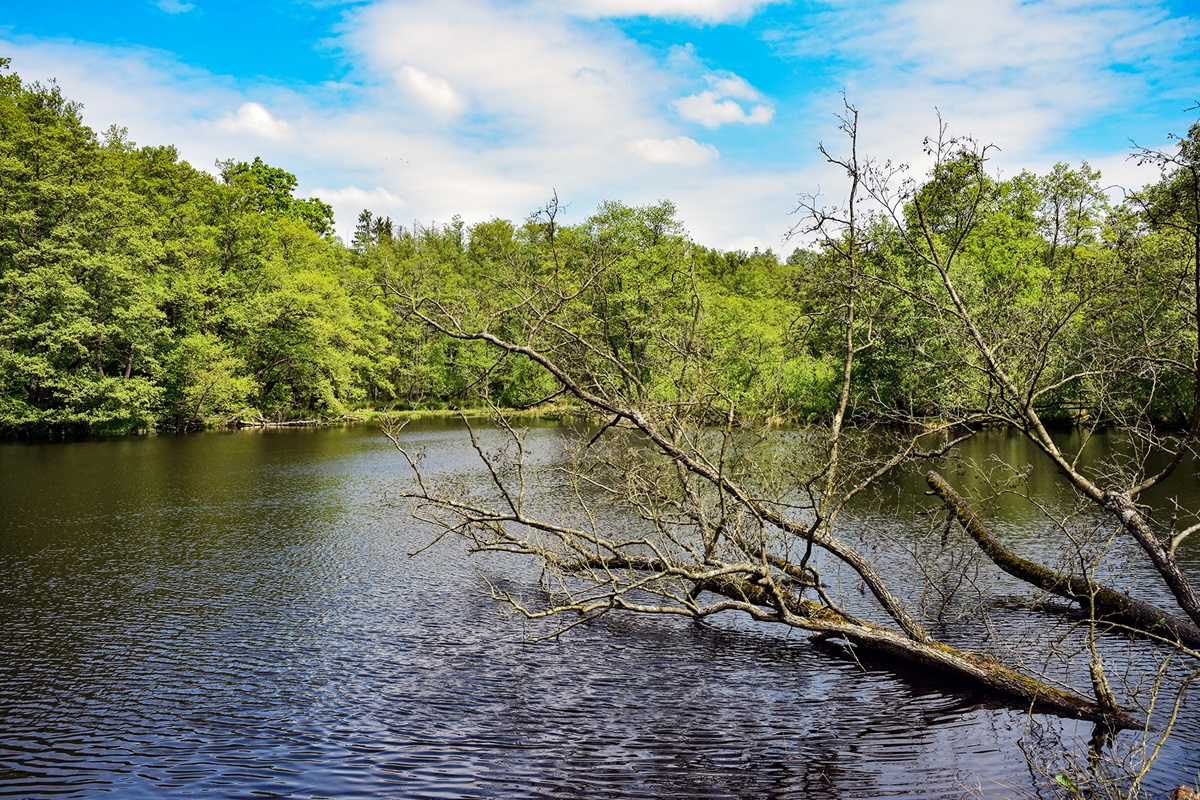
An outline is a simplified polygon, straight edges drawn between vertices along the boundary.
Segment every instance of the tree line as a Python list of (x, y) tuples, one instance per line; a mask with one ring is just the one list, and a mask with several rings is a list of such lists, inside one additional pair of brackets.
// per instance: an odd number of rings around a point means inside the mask
[[(81, 109), (54, 85), (26, 84), (0, 61), (0, 431), (10, 435), (104, 433), (151, 429), (190, 430), (251, 418), (334, 417), (366, 407), (522, 406), (536, 402), (546, 383), (514, 363), (493, 363), (485, 348), (435, 341), (416, 322), (396, 314), (380, 285), (413, 279), (474, 296), (484, 305), (504, 291), (500, 266), (519, 261), (531, 269), (550, 257), (549, 243), (570, 241), (573, 248), (613, 247), (652, 228), (661, 241), (647, 258), (628, 257), (631, 271), (648, 258), (660, 270), (702, 257), (734, 288), (726, 294), (769, 308), (773, 328), (786, 329), (785, 301), (775, 299), (791, 270), (771, 254), (712, 253), (687, 243), (668, 203), (648, 210), (608, 204), (586, 223), (570, 228), (542, 221), (395, 225), (366, 211), (349, 246), (334, 238), (332, 209), (319, 199), (295, 197), (296, 177), (261, 160), (219, 162), (212, 175), (183, 161), (173, 146), (136, 146), (118, 126), (98, 134), (82, 122)], [(644, 288), (632, 284), (619, 309), (632, 312)]]
[[(562, 386), (526, 361), (477, 343), (434, 336), (383, 287), (431, 291), (449, 303), (465, 299), (480, 320), (506, 305), (530, 276), (547, 276), (580, 292), (588, 313), (567, 323), (599, 329), (604, 348), (629, 366), (622, 380), (651, 396), (674, 390), (675, 331), (691, 325), (707, 387), (748, 419), (794, 422), (831, 417), (841, 383), (844, 262), (836, 240), (807, 240), (784, 261), (771, 252), (724, 252), (691, 242), (669, 201), (638, 208), (607, 201), (582, 223), (563, 225), (557, 198), (523, 221), (400, 225), (364, 210), (350, 244), (334, 238), (332, 209), (319, 199), (295, 197), (296, 176), (262, 162), (219, 162), (213, 174), (192, 167), (170, 146), (137, 146), (117, 126), (97, 135), (56, 85), (26, 84), (3, 63), (0, 79), (0, 432), (27, 435), (194, 429), (252, 418), (336, 417), (361, 408), (528, 407), (563, 396)], [(978, 218), (958, 255), (969, 273), (961, 289), (993, 305), (997, 326), (1060, 325), (1064, 346), (1038, 355), (1045, 370), (1065, 373), (1097, 356), (1085, 343), (1098, 325), (1155, 350), (1154, 360), (1113, 379), (1129, 383), (1128, 401), (1163, 422), (1180, 425), (1190, 412), (1189, 317), (1180, 298), (1193, 257), (1177, 219), (1187, 201), (1171, 175), (1122, 204), (1110, 204), (1096, 172), (1085, 165), (986, 181)], [(852, 418), (957, 413), (979, 402), (989, 380), (983, 372), (944, 369), (955, 346), (920, 297), (922, 280), (903, 244), (905, 219), (875, 215), (869, 245), (856, 255), (869, 282), (857, 299), (870, 328), (856, 362), (847, 414)], [(1111, 401), (1111, 387), (1083, 378), (1039, 394), (1037, 404), (1053, 422), (1118, 417), (1130, 410)], [(975, 164), (962, 160), (944, 165), (912, 196), (927, 199), (934, 229), (956, 225), (950, 202)], [(1108, 297), (1100, 310), (1071, 313), (1079, 297)], [(580, 265), (606, 264), (599, 278)]]

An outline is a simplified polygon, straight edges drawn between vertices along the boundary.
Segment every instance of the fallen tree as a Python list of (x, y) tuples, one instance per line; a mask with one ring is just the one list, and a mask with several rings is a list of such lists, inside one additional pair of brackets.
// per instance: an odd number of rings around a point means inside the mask
[[(544, 594), (536, 603), (498, 589), (495, 594), (532, 619), (558, 619), (562, 630), (614, 610), (701, 618), (728, 611), (798, 629), (903, 663), (931, 668), (1021, 707), (1095, 721), (1113, 729), (1141, 725), (1105, 690), (1093, 699), (1040, 675), (1021, 673), (986, 653), (965, 651), (938, 640), (925, 626), (922, 609), (892, 590), (886, 567), (851, 544), (839, 528), (845, 510), (903, 465), (943, 456), (976, 430), (969, 418), (905, 428), (890, 424), (868, 433), (851, 421), (859, 359), (875, 345), (891, 310), (859, 205), (873, 171), (857, 157), (857, 114), (848, 106), (844, 124), (852, 152), (845, 159), (821, 150), (851, 178), (846, 202), (833, 210), (805, 203), (806, 233), (817, 237), (825, 254), (814, 268), (825, 295), (822, 314), (835, 318), (840, 362), (835, 387), (837, 398), (827, 424), (806, 428), (782, 442), (743, 425), (735, 400), (707, 373), (708, 321), (679, 226), (655, 209), (594, 226), (587, 239), (561, 243), (553, 203), (542, 217), (542, 261), (516, 260), (497, 265), (499, 291), (482, 298), (450, 296), (437, 285), (385, 285), (398, 313), (424, 324), (435, 336), (487, 344), (499, 359), (518, 359), (544, 372), (558, 388), (608, 423), (577, 449), (570, 467), (549, 477), (530, 461), (520, 435), (500, 419), (506, 442), (491, 450), (472, 432), (474, 448), (492, 478), (483, 498), (472, 499), (468, 487), (447, 487), (426, 479), (419, 453), (408, 452), (400, 435), (390, 434), (415, 471), (416, 488), (408, 494), (418, 515), (467, 540), (474, 550), (516, 553), (535, 559), (545, 567)], [(846, 568), (874, 602), (875, 611), (849, 611), (838, 598), (850, 585), (827, 591), (825, 576)], [(551, 509), (536, 510), (548, 492), (556, 498)]]
[[(385, 285), (397, 312), (439, 337), (486, 345), (496, 357), (540, 372), (549, 394), (570, 396), (604, 424), (575, 444), (566, 465), (547, 468), (500, 415), (498, 431), (470, 438), (490, 477), (486, 487), (439, 484), (397, 430), (389, 433), (414, 470), (416, 485), (408, 494), (418, 515), (466, 541), (472, 550), (520, 554), (541, 563), (544, 579), (534, 595), (493, 587), (494, 596), (558, 633), (612, 611), (704, 618), (726, 612), (799, 630), (893, 664), (919, 664), (1024, 708), (1094, 721), (1098, 732), (1144, 725), (1129, 708), (1150, 713), (1169, 688), (1178, 714), (1186, 684), (1163, 684), (1172, 657), (1195, 658), (1197, 605), (1190, 581), (1176, 559), (1177, 549), (1198, 526), (1162, 522), (1138, 497), (1167, 481), (1193, 450), (1200, 424), (1195, 364), (1181, 361), (1177, 352), (1196, 347), (1200, 313), (1164, 315), (1162, 293), (1127, 291), (1130, 271), (1084, 253), (1098, 189), (1057, 173), (1053, 207), (1072, 208), (1073, 238), (1059, 238), (1059, 220), (1047, 211), (1048, 234), (1028, 234), (1035, 263), (994, 271), (995, 246), (978, 232), (1004, 197), (983, 171), (987, 150), (940, 138), (929, 147), (936, 162), (927, 183), (894, 182), (897, 170), (858, 159), (856, 111), (847, 106), (848, 157), (824, 154), (850, 178), (846, 202), (829, 209), (807, 198), (798, 230), (818, 244), (805, 284), (812, 310), (796, 327), (819, 332), (824, 353), (835, 353), (831, 411), (821, 423), (768, 434), (743, 420), (737, 399), (710, 369), (711, 323), (682, 231), (662, 206), (604, 218), (563, 236), (553, 203), (524, 229), (537, 248), (497, 264), (487, 296), (457, 295), (419, 279)], [(943, 642), (923, 598), (896, 589), (892, 565), (876, 548), (886, 534), (867, 530), (854, 508), (901, 469), (942, 458), (985, 426), (1005, 426), (1029, 438), (1067, 489), (1108, 515), (1141, 550), (1188, 620), (1100, 584), (1093, 575), (1058, 573), (1009, 552), (945, 481), (932, 485), (990, 560), (1024, 582), (1078, 602), (1098, 624), (1084, 622), (1038, 654), (1015, 658), (994, 645), (981, 621), (978, 645)], [(1097, 640), (1113, 629), (1140, 629), (1166, 648), (1156, 677), (1110, 682)], [(1082, 443), (1103, 424), (1125, 435), (1133, 456), (1098, 466), (1063, 448), (1046, 421), (1047, 413), (1086, 421)], [(904, 354), (905, 381), (928, 385), (903, 397), (880, 381), (888, 363), (879, 354)], [(1177, 432), (1154, 425), (1163, 407), (1193, 409)], [(1050, 658), (1071, 664), (1069, 684), (1051, 676)], [(1188, 404), (1160, 399), (1186, 385)], [(1144, 771), (1124, 776), (1135, 791)], [(877, 213), (862, 214), (865, 196)]]
[[(1012, 669), (985, 653), (964, 651), (936, 640), (904, 610), (870, 562), (822, 526), (804, 528), (758, 500), (727, 474), (714, 471), (660, 436), (660, 431), (639, 413), (605, 404), (605, 408), (636, 426), (637, 431), (660, 442), (686, 486), (698, 477), (719, 493), (720, 500), (705, 504), (692, 484), (690, 511), (700, 512), (686, 521), (664, 519), (661, 507), (642, 521), (652, 521), (653, 535), (609, 535), (600, 524), (587, 528), (566, 525), (528, 511), (535, 482), (520, 454), (513, 460), (488, 451), (464, 417), (475, 449), (500, 496), (501, 504), (481, 506), (439, 490), (423, 478), (420, 455), (406, 449), (399, 425), (386, 433), (414, 470), (419, 488), (405, 495), (416, 504), (417, 516), (466, 538), (474, 551), (515, 553), (535, 558), (555, 577), (548, 592), (549, 602), (536, 609), (510, 592), (495, 593), (530, 619), (567, 618), (565, 629), (613, 611), (686, 616), (699, 620), (717, 613), (740, 612), (759, 622), (781, 624), (901, 664), (933, 670), (961, 686), (977, 689), (1022, 708), (1101, 723), (1111, 729), (1141, 727), (1141, 721), (1111, 704), (1103, 704)], [(808, 558), (783, 557), (768, 547), (763, 536), (749, 536), (742, 525), (777, 526), (778, 544), (796, 538), (803, 546), (827, 551), (856, 572), (907, 630), (896, 630), (850, 614), (821, 591), (821, 574)], [(587, 403), (600, 401), (564, 373), (567, 388)], [(692, 534), (706, 531), (714, 536), (707, 542), (685, 539), (680, 532), (690, 526)], [(521, 455), (520, 434), (500, 421)], [(706, 511), (726, 506), (703, 523)], [(526, 349), (526, 356), (543, 359), (536, 351)], [(589, 505), (585, 516), (591, 517), (597, 508)], [(624, 510), (636, 513), (636, 502)]]

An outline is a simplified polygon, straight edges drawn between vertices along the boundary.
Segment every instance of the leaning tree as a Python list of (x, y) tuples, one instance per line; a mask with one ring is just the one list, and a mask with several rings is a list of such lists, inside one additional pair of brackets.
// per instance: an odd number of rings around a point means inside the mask
[[(940, 134), (926, 144), (934, 166), (921, 179), (858, 154), (857, 111), (848, 104), (841, 120), (849, 153), (820, 150), (848, 178), (844, 201), (831, 206), (806, 196), (795, 230), (816, 248), (794, 290), (802, 302), (792, 347), (820, 349), (828, 370), (829, 408), (821, 420), (790, 428), (764, 428), (740, 404), (713, 355), (719, 336), (689, 243), (668, 204), (638, 210), (609, 205), (582, 227), (562, 228), (553, 202), (523, 228), (523, 244), (489, 263), (484, 291), (451, 291), (415, 271), (384, 285), (397, 311), (439, 337), (486, 345), (498, 361), (516, 361), (535, 371), (548, 395), (569, 394), (597, 423), (572, 446), (568, 465), (548, 466), (503, 416), (488, 434), (467, 428), (489, 480), (468, 490), (439, 483), (393, 427), (388, 433), (416, 473), (409, 496), (418, 515), (465, 539), (472, 549), (526, 555), (543, 567), (541, 590), (532, 596), (495, 588), (496, 596), (558, 631), (616, 610), (704, 619), (717, 613), (738, 613), (898, 663), (921, 664), (1031, 709), (1091, 720), (1108, 731), (1144, 724), (1122, 706), (1132, 693), (1113, 690), (1097, 640), (1108, 631), (1141, 637), (1194, 665), (1200, 658), (1200, 601), (1178, 558), (1181, 543), (1198, 528), (1194, 512), (1175, 500), (1145, 501), (1192, 457), (1200, 427), (1197, 181), (1198, 127), (1174, 154), (1141, 149), (1138, 156), (1163, 167), (1163, 180), (1113, 210), (1087, 167), (1001, 181), (987, 174), (988, 148)], [(964, 543), (1037, 590), (1076, 602), (1087, 619), (1079, 651), (1091, 691), (1058, 683), (1030, 657), (1016, 664), (981, 638), (977, 647), (953, 646), (937, 633), (928, 593), (896, 588), (897, 560), (907, 552), (856, 512), (892, 475), (925, 463), (942, 545), (956, 528)], [(1047, 520), (1047, 535), (1059, 536), (1066, 564), (1044, 564), (1018, 553), (991, 530), (980, 499), (957, 491), (941, 468), (964, 440), (997, 425), (1026, 437), (1045, 458), (1038, 465), (1007, 464), (1009, 493), (1031, 469), (1050, 472), (1078, 502), (1072, 516), (1106, 536), (1089, 544), (1063, 520)], [(1117, 538), (1135, 543), (1177, 609), (1148, 601), (1102, 579), (1097, 568)], [(1121, 458), (1090, 462), (1083, 449), (1101, 431), (1122, 441)], [(1075, 425), (1072, 451), (1054, 426)], [(906, 550), (920, 570), (927, 554)], [(1176, 686), (1177, 713), (1189, 676)], [(508, 445), (492, 446), (497, 430)]]

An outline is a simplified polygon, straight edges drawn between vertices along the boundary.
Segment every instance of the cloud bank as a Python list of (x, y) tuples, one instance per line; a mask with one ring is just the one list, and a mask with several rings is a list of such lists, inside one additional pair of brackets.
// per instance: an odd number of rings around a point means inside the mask
[[(322, 195), (337, 209), (340, 234), (348, 236), (362, 207), (408, 221), (521, 219), (554, 193), (567, 202), (566, 222), (582, 220), (603, 198), (641, 204), (671, 198), (697, 241), (717, 247), (779, 247), (798, 194), (823, 188), (832, 200), (844, 177), (824, 164), (814, 148), (820, 140), (839, 150), (835, 113), (841, 109), (840, 90), (861, 109), (862, 153), (922, 163), (921, 138), (936, 131), (939, 111), (953, 134), (970, 133), (1001, 146), (992, 166), (1010, 172), (1085, 157), (1106, 168), (1108, 181), (1142, 182), (1122, 160), (1129, 138), (1158, 145), (1169, 131), (1187, 130), (1184, 110), (1200, 92), (1200, 32), (1197, 20), (1146, 0), (978, 0), (967, 14), (948, 0), (776, 3), (753, 0), (532, 0), (520, 4), (502, 0), (375, 0), (346, 7), (324, 44), (341, 69), (330, 81), (211, 72), (182, 54), (141, 46), (10, 35), (0, 46), (26, 80), (58, 79), (66, 96), (84, 103), (86, 121), (98, 130), (120, 123), (142, 144), (176, 144), (185, 159), (210, 170), (215, 159), (261, 157), (298, 175), (301, 193)], [(160, 0), (159, 8), (171, 14), (193, 10), (180, 0)]]

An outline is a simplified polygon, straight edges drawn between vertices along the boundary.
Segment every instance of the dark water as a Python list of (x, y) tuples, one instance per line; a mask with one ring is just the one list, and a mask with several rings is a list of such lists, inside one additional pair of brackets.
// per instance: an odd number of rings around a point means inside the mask
[[(1025, 713), (990, 706), (923, 677), (871, 669), (788, 636), (729, 619), (705, 625), (615, 615), (553, 641), (531, 642), (523, 624), (490, 600), (487, 579), (533, 586), (538, 574), (520, 560), (471, 557), (449, 540), (411, 559), (431, 534), (386, 500), (405, 474), (399, 456), (375, 430), (354, 428), (169, 436), (46, 445), (0, 444), (0, 797), (598, 798), (959, 797), (978, 787), (990, 797), (1035, 792), (1043, 780), (1031, 773), (1016, 743), (1029, 740)], [(1156, 791), (1196, 777), (1200, 736), (1192, 702), (1148, 783)], [(428, 423), (405, 434), (428, 448), (442, 469), (474, 469), (455, 426)], [(1053, 742), (1089, 736), (1087, 724), (1042, 720)], [(547, 427), (531, 434), (550, 442), (559, 432)]]

